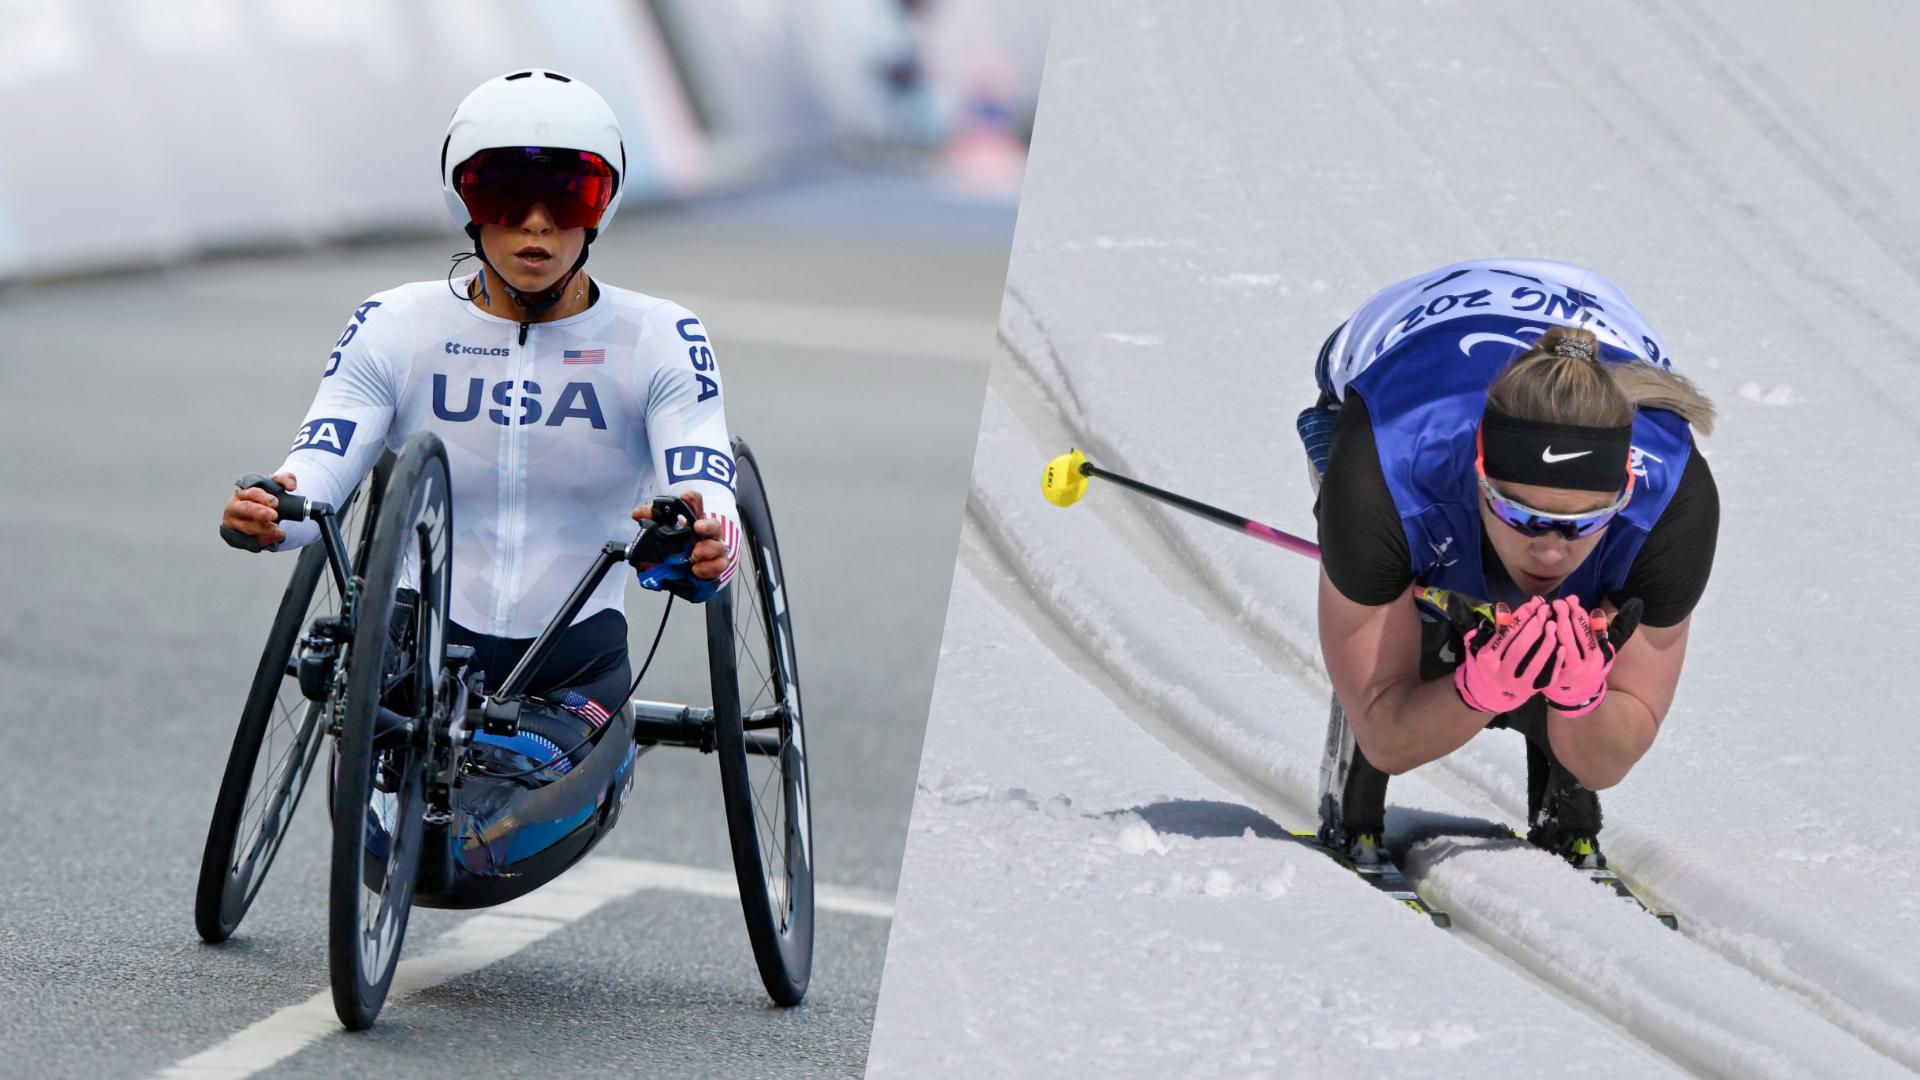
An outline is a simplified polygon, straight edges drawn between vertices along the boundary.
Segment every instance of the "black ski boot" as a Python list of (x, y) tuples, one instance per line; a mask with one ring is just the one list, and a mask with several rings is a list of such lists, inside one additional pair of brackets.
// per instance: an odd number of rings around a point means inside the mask
[(1352, 863), (1355, 867), (1380, 865), (1392, 862), (1387, 854), (1383, 836), (1380, 832), (1356, 832), (1345, 826), (1323, 822), (1315, 837), (1320, 846)]
[(1374, 866), (1391, 863), (1390, 859), (1386, 852), (1383, 836), (1369, 833), (1357, 836), (1345, 847), (1345, 854), (1357, 866)]
[[(1530, 829), (1527, 835), (1528, 842), (1562, 857), (1575, 867), (1590, 870), (1606, 870), (1607, 863), (1597, 844), (1597, 835), (1602, 825), (1602, 814), (1597, 794), (1581, 786), (1561, 764), (1550, 760), (1529, 741), (1529, 762)], [(1542, 760), (1537, 769), (1534, 758), (1537, 753)]]
[(1387, 861), (1384, 854), (1384, 814), (1388, 775), (1370, 764), (1353, 739), (1337, 699), (1331, 704), (1328, 743), (1322, 765), (1321, 822), (1316, 838), (1322, 846), (1353, 861), (1355, 865), (1372, 865)]

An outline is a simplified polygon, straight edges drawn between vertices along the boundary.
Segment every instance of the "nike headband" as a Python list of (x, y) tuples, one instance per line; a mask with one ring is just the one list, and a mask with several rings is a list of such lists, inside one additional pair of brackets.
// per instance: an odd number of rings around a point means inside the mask
[(1547, 487), (1616, 493), (1624, 487), (1633, 431), (1632, 423), (1612, 428), (1589, 427), (1521, 419), (1505, 415), (1490, 407), (1485, 411), (1480, 428), (1480, 451), (1485, 475), (1493, 480)]

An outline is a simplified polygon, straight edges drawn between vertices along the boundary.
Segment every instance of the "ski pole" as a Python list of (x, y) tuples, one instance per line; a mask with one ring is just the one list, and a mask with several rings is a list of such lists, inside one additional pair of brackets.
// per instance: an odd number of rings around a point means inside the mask
[[(1088, 478), (1099, 477), (1212, 522), (1229, 527), (1278, 547), (1317, 559), (1321, 551), (1317, 544), (1268, 525), (1110, 471), (1092, 464), (1076, 448), (1049, 461), (1043, 473), (1042, 493), (1052, 504), (1068, 508), (1085, 496)], [(1466, 630), (1473, 625), (1484, 625), (1490, 630), (1499, 624), (1503, 613), (1493, 604), (1434, 586), (1417, 584), (1412, 587), (1412, 595)], [(1640, 600), (1634, 599), (1616, 620), (1615, 645), (1623, 644), (1638, 622)], [(1606, 619), (1602, 614), (1600, 633), (1606, 633)]]
[(1076, 448), (1052, 459), (1043, 473), (1043, 495), (1057, 506), (1070, 507), (1084, 495), (1089, 477), (1102, 478), (1207, 520), (1235, 529), (1272, 545), (1316, 559), (1320, 558), (1320, 548), (1316, 543), (1248, 518), (1095, 466)]

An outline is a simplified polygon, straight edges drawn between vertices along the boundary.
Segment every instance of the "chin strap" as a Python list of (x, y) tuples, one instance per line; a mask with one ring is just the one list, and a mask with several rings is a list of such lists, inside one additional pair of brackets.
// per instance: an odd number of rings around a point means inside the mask
[[(597, 228), (588, 228), (580, 255), (566, 275), (549, 288), (537, 294), (527, 294), (514, 287), (487, 259), (480, 241), (480, 225), (469, 223), (465, 229), (474, 245), (474, 251), (454, 256), (456, 265), (467, 258), (476, 258), (500, 280), (509, 297), (520, 307), (526, 316), (536, 316), (560, 302), (566, 294), (567, 288), (588, 259), (592, 243), (597, 236)], [(491, 304), (487, 289), (485, 273), (478, 276), (482, 298)]]

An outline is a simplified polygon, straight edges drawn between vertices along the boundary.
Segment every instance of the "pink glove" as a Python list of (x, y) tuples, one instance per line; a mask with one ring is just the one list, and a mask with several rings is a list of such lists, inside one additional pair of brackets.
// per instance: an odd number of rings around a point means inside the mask
[(1556, 659), (1544, 693), (1552, 707), (1570, 717), (1584, 716), (1598, 708), (1607, 693), (1607, 680), (1617, 652), (1608, 639), (1605, 612), (1597, 610), (1590, 614), (1581, 608), (1577, 595), (1551, 601), (1557, 640)]
[(1498, 626), (1482, 646), (1475, 647), (1475, 638), (1482, 632), (1476, 628), (1465, 635), (1467, 656), (1455, 672), (1454, 683), (1463, 701), (1474, 710), (1491, 714), (1505, 713), (1522, 706), (1534, 695), (1539, 678), (1555, 657), (1552, 610), (1542, 598), (1536, 597), (1508, 616), (1502, 608)]

